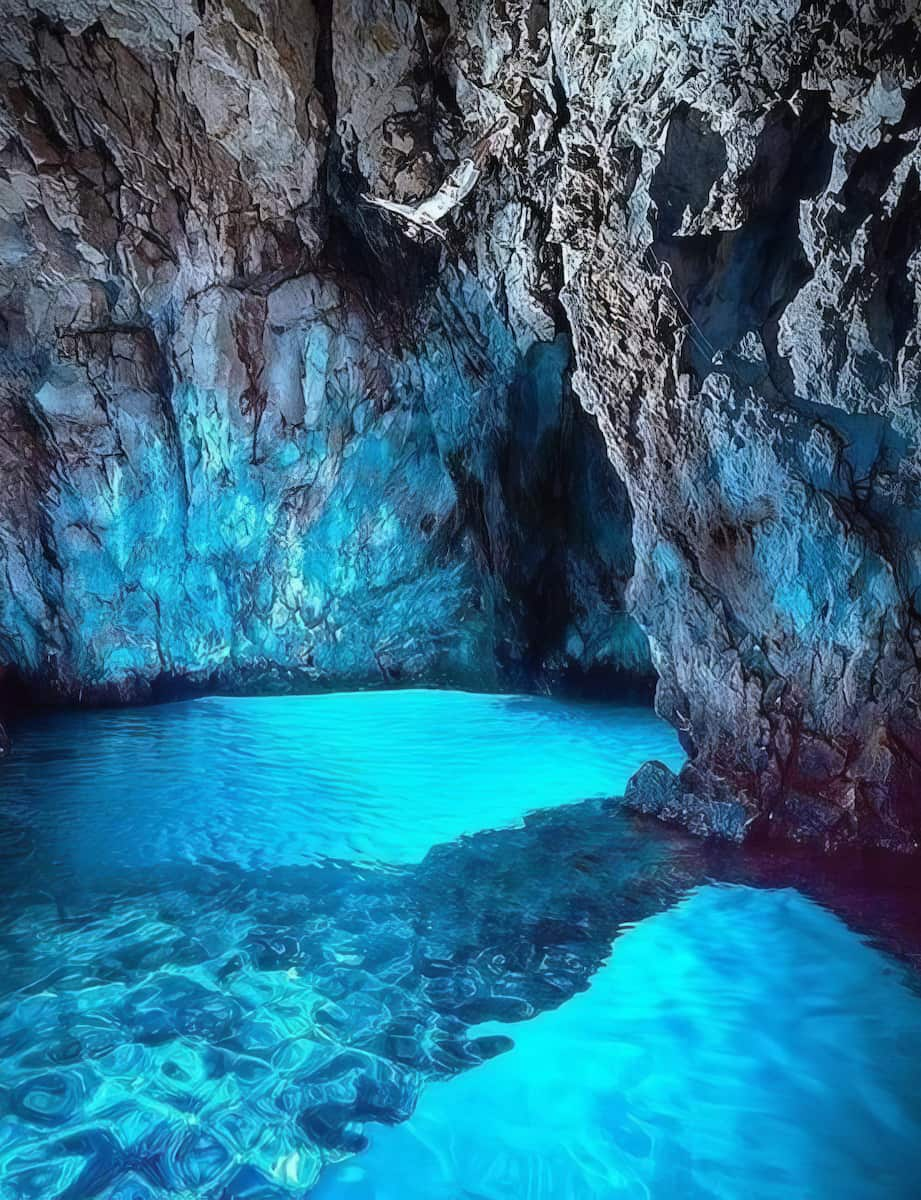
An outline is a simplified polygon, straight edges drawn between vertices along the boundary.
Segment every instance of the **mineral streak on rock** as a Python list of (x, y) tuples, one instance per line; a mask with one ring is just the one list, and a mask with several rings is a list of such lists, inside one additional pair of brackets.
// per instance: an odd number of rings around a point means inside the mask
[[(921, 475), (918, 446), (921, 393), (921, 18), (914, 0), (618, 0), (333, 0), (154, 5), (141, 0), (12, 0), (3, 32), (0, 185), (2, 292), (0, 657), (35, 687), (65, 697), (136, 696), (179, 681), (253, 687), (429, 678), (485, 684), (615, 669), (646, 671), (645, 630), (659, 682), (658, 709), (681, 730), (692, 758), (679, 783), (677, 817), (712, 825), (728, 803), (746, 831), (912, 849), (921, 841), (921, 723), (918, 710)], [(415, 240), (362, 194), (414, 208), (439, 193), (477, 137), (498, 126), (506, 132), (504, 150), (439, 224), (446, 239)]]

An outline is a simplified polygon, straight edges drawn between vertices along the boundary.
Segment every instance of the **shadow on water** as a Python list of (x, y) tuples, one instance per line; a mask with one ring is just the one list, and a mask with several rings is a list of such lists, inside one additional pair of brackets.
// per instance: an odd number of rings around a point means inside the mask
[[(0, 928), (5, 997), (0, 1005), (0, 1187), (19, 1200), (82, 1200), (100, 1196), (145, 1200), (172, 1195), (258, 1200), (305, 1194), (324, 1166), (365, 1149), (368, 1123), (393, 1125), (409, 1119), (425, 1082), (454, 1076), (512, 1047), (509, 1036), (470, 1030), (485, 1021), (520, 1022), (557, 1007), (588, 986), (620, 932), (667, 908), (712, 878), (772, 887), (801, 885), (861, 928), (873, 927), (874, 869), (855, 863), (816, 879), (814, 860), (748, 853), (702, 843), (628, 816), (601, 800), (532, 813), (521, 828), (484, 832), (432, 848), (419, 865), (378, 869), (332, 860), (255, 872), (217, 861), (126, 872), (100, 892), (30, 892), (28, 836), (7, 828), (2, 840), (7, 891)], [(894, 888), (881, 932), (890, 947), (918, 953), (899, 931), (921, 928), (911, 888)]]

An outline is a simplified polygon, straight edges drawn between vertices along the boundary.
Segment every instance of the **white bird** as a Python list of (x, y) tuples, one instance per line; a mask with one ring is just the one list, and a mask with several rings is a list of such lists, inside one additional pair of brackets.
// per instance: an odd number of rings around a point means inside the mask
[(504, 145), (509, 128), (500, 122), (475, 144), (470, 154), (462, 159), (433, 195), (415, 204), (407, 204), (385, 199), (366, 193), (362, 195), (362, 200), (397, 216), (419, 231), (435, 235), (444, 241), (446, 234), (438, 223), (454, 209), (460, 206), (476, 185), (491, 153), (497, 153)]

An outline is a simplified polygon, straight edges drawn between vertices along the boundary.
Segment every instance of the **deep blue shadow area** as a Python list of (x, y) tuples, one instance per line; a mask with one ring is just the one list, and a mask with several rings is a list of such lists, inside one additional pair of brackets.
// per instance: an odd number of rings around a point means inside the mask
[(916, 891), (893, 864), (858, 860), (820, 867), (816, 859), (715, 847), (626, 815), (610, 797), (644, 757), (681, 758), (671, 734), (648, 713), (522, 698), (412, 693), (262, 701), (211, 700), (148, 710), (61, 717), (20, 731), (0, 807), (4, 893), (0, 901), (0, 1196), (5, 1200), (275, 1200), (295, 1196), (351, 1198), (768, 1197), (915, 1197), (921, 1182), (920, 998), (914, 967), (921, 927)]

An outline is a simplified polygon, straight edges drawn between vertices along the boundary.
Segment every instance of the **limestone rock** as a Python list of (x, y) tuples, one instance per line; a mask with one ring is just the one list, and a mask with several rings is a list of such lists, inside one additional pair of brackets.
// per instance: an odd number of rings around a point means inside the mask
[(912, 3), (869, 3), (847, 10), (825, 3), (684, 4), (647, 0), (599, 9), (578, 0), (559, 0), (552, 29), (570, 106), (563, 140), (568, 186), (559, 193), (554, 223), (567, 240), (591, 194), (607, 197), (591, 238), (573, 244), (563, 294), (576, 345), (576, 389), (603, 428), (610, 455), (632, 496), (637, 570), (631, 585), (631, 607), (648, 633), (658, 674), (660, 711), (682, 729), (699, 775), (730, 783), (759, 816), (753, 827), (836, 842), (853, 839), (909, 848), (921, 838), (916, 592), (919, 584), (918, 498), (921, 245), (919, 14)]
[(431, 62), (444, 21), (433, 8), (420, 25), (411, 5), (256, 3), (174, 6), (17, 0), (1, 55), (2, 147), (0, 154), (0, 411), (4, 433), (0, 449), (0, 661), (41, 697), (88, 701), (167, 696), (183, 689), (336, 686), (421, 680), (490, 687), (602, 670), (649, 674), (646, 642), (623, 608), (632, 563), (628, 503), (613, 473), (584, 520), (581, 473), (606, 471), (601, 442), (568, 388), (569, 342), (544, 320), (540, 342), (513, 329), (468, 261), (413, 246), (357, 202), (363, 187), (410, 189), (411, 162), (418, 191), (451, 168), (446, 139), (458, 132), (455, 114), (439, 115)]

